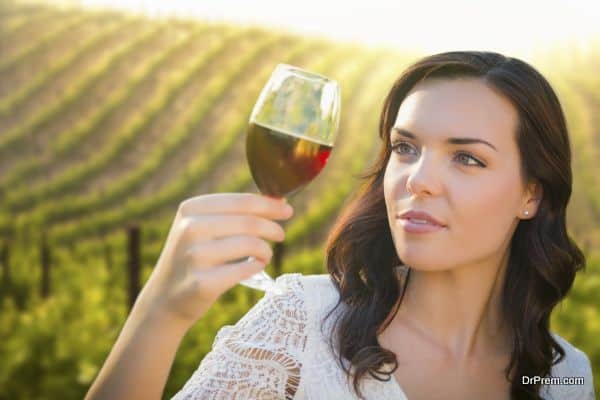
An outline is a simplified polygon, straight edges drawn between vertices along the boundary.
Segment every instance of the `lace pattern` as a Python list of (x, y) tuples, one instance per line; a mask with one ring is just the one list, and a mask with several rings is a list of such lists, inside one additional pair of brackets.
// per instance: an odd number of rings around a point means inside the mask
[[(323, 318), (337, 302), (338, 294), (328, 274), (303, 276), (297, 273), (281, 275), (276, 281), (277, 286), (282, 289), (282, 294), (268, 293), (233, 326), (229, 325), (222, 327), (216, 335), (211, 352), (206, 355), (195, 372), (173, 399), (178, 400), (224, 400), (269, 399), (286, 400), (340, 400), (357, 399), (350, 382), (338, 364), (338, 359), (329, 346), (332, 325), (337, 315), (333, 315), (322, 324)], [(572, 385), (542, 385), (541, 395), (546, 400), (595, 400), (590, 361), (586, 355), (557, 334), (553, 334), (567, 353), (564, 359), (552, 368), (552, 376), (584, 376), (584, 386)], [(395, 380), (381, 382), (367, 375), (361, 385), (361, 389), (367, 400), (384, 399), (407, 400), (407, 396)]]
[(301, 362), (306, 343), (306, 314), (300, 281), (289, 274), (278, 278), (276, 283), (283, 293), (277, 294), (267, 292), (263, 298), (233, 326), (229, 325), (222, 327), (216, 335), (211, 352), (206, 355), (193, 375), (184, 386), (173, 398), (177, 400), (206, 399), (222, 400), (263, 399), (293, 399), (300, 383)]

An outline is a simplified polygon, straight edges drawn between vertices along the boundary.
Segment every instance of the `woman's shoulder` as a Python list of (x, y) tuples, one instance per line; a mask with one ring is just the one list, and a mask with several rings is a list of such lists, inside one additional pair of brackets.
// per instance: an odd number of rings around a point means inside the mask
[(284, 292), (292, 293), (308, 300), (314, 300), (314, 296), (330, 298), (336, 295), (337, 291), (329, 274), (307, 274), (307, 275), (297, 272), (281, 274), (275, 281), (275, 285)]
[(557, 333), (551, 332), (552, 335), (565, 352), (564, 358), (559, 362), (553, 366), (553, 372), (567, 373), (576, 374), (591, 374), (591, 364), (587, 355), (582, 351)]
[(283, 289), (305, 289), (307, 285), (311, 287), (316, 285), (320, 287), (329, 287), (334, 288), (329, 274), (313, 274), (291, 273), (285, 273), (275, 279), (276, 285), (277, 286)]
[(337, 288), (329, 274), (313, 274), (289, 273), (279, 276), (276, 280), (276, 285), (280, 290), (280, 297), (284, 303), (293, 304), (297, 310), (298, 314), (302, 315), (303, 321), (306, 325), (306, 334), (311, 337), (313, 344), (319, 333), (328, 332), (333, 328), (332, 324), (334, 319), (327, 318), (331, 312), (339, 313), (341, 309), (336, 309), (340, 296)]
[[(327, 312), (338, 303), (340, 296), (338, 288), (330, 274), (316, 274), (304, 275), (300, 273), (289, 273), (284, 274), (277, 278), (277, 285), (287, 290), (291, 287), (296, 288), (296, 292), (301, 294), (305, 300), (305, 304), (309, 312), (320, 312), (318, 313)], [(398, 265), (393, 271), (398, 280), (403, 283), (408, 276), (409, 268), (403, 265)]]
[[(236, 328), (241, 331), (242, 326), (249, 335), (258, 327), (274, 329), (282, 329), (295, 325), (294, 333), (304, 332), (304, 329), (295, 329), (306, 324), (311, 316), (315, 315), (315, 309), (321, 308), (336, 292), (334, 287), (327, 274), (319, 275), (304, 275), (300, 273), (285, 273), (275, 279), (275, 290), (266, 291), (263, 297), (252, 307), (241, 318), (236, 324)], [(226, 324), (217, 334), (216, 342), (220, 341), (222, 337), (228, 336), (229, 332), (233, 327)]]
[[(563, 337), (557, 333), (551, 332), (552, 337), (555, 339), (565, 352), (564, 358), (559, 362), (553, 366), (553, 373), (555, 368), (558, 372), (579, 373), (591, 373), (591, 364), (587, 354), (586, 354)], [(555, 359), (559, 354), (555, 352)]]
[(567, 364), (574, 366), (579, 366), (589, 364), (589, 360), (586, 354), (581, 350), (571, 343), (566, 339), (557, 333), (551, 332), (552, 337), (555, 339), (565, 352), (565, 358), (561, 363), (565, 362)]
[(284, 292), (301, 300), (303, 306), (308, 313), (313, 314), (326, 308), (333, 303), (338, 302), (339, 294), (329, 274), (312, 274), (289, 273), (279, 276), (276, 280), (276, 286)]
[[(272, 344), (271, 340), (291, 336), (298, 336), (301, 340), (304, 333), (304, 326), (307, 320), (304, 290), (297, 274), (285, 274), (278, 277), (275, 281), (275, 290), (266, 292), (234, 325), (223, 325), (217, 332), (213, 344), (213, 349), (232, 339), (257, 346), (264, 347)], [(296, 353), (300, 353), (304, 350), (299, 346)]]
[[(587, 355), (581, 350), (557, 333), (551, 332), (552, 336), (565, 352), (563, 359), (552, 366), (550, 379), (555, 379), (547, 382), (542, 382), (545, 393), (549, 399), (560, 399), (567, 398), (571, 399), (594, 400), (594, 394), (593, 375), (590, 361)], [(559, 354), (555, 351), (555, 360)], [(583, 382), (580, 381), (583, 377)]]

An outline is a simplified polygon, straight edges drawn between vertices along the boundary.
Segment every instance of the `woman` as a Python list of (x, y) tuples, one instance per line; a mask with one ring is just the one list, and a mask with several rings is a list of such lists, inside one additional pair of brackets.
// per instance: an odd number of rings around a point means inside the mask
[[(286, 274), (276, 279), (282, 294), (267, 293), (235, 326), (225, 326), (217, 333), (212, 350), (174, 399), (593, 399), (592, 373), (588, 356), (548, 329), (553, 307), (566, 296), (578, 271), (585, 266), (585, 256), (567, 235), (566, 210), (572, 189), (571, 156), (565, 119), (559, 102), (549, 83), (533, 68), (520, 60), (489, 52), (448, 52), (423, 58), (410, 67), (397, 79), (386, 99), (380, 121), (381, 151), (358, 195), (337, 220), (327, 243), (327, 275)], [(157, 266), (143, 290), (102, 370), (88, 393), (87, 399), (160, 398), (177, 347), (186, 332), (224, 291), (263, 268), (273, 256), (266, 240), (284, 240), (284, 231), (274, 220), (288, 219), (293, 211), (283, 201), (252, 194), (213, 194), (191, 198), (181, 203)], [(584, 377), (583, 385), (563, 385), (539, 382), (542, 377)], [(250, 255), (259, 261), (230, 264), (226, 261)]]

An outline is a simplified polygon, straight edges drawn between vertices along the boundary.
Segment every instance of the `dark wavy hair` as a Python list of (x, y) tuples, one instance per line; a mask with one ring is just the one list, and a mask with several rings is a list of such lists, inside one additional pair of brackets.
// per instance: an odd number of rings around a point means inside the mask
[[(363, 180), (352, 200), (339, 215), (328, 236), (326, 246), (327, 269), (340, 295), (337, 305), (323, 319), (330, 317), (337, 308), (330, 344), (348, 379), (353, 376), (353, 389), (359, 397), (363, 398), (359, 385), (366, 373), (381, 381), (388, 381), (398, 366), (395, 354), (379, 345), (376, 335), (387, 327), (400, 306), (404, 292), (410, 281), (410, 267), (405, 280), (398, 279), (395, 266), (403, 265), (396, 252), (387, 218), (383, 187), (384, 172), (391, 153), (389, 135), (401, 103), (412, 88), (421, 81), (432, 78), (478, 78), (509, 100), (518, 112), (518, 128), (515, 134), (520, 154), (520, 172), (524, 183), (535, 182), (540, 183), (544, 192), (535, 217), (520, 221), (511, 239), (509, 260), (501, 295), (502, 313), (513, 334), (513, 348), (509, 364), (505, 369), (512, 399), (540, 399), (540, 384), (522, 385), (520, 376), (548, 376), (553, 365), (564, 358), (565, 352), (549, 333), (549, 321), (552, 310), (571, 288), (577, 272), (585, 267), (586, 260), (583, 253), (568, 235), (566, 225), (566, 209), (572, 190), (571, 152), (566, 121), (559, 101), (549, 82), (535, 69), (524, 61), (493, 52), (454, 51), (427, 56), (408, 67), (394, 83), (384, 102), (379, 124), (379, 135), (383, 143), (375, 162), (358, 178)], [(394, 365), (392, 371), (381, 370), (385, 363)], [(555, 351), (560, 356), (553, 360)], [(351, 363), (345, 366), (344, 359)]]

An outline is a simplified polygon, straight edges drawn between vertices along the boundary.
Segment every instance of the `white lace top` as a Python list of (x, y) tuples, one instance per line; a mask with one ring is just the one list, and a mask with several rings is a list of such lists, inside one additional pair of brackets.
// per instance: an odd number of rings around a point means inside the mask
[[(278, 276), (276, 283), (283, 293), (275, 294), (269, 292), (233, 326), (225, 325), (218, 331), (211, 350), (184, 386), (172, 399), (176, 400), (285, 399), (319, 400), (358, 399), (330, 347), (323, 332), (328, 332), (335, 318), (327, 318), (325, 329), (321, 330), (321, 321), (337, 302), (339, 295), (328, 275), (305, 275), (294, 273)], [(543, 385), (541, 394), (544, 399), (594, 400), (591, 365), (586, 355), (557, 334), (553, 334), (566, 353), (565, 358), (552, 369), (552, 376), (584, 376), (584, 385)], [(378, 399), (409, 400), (392, 374), (389, 381), (381, 382), (367, 374), (360, 387), (367, 400)]]

